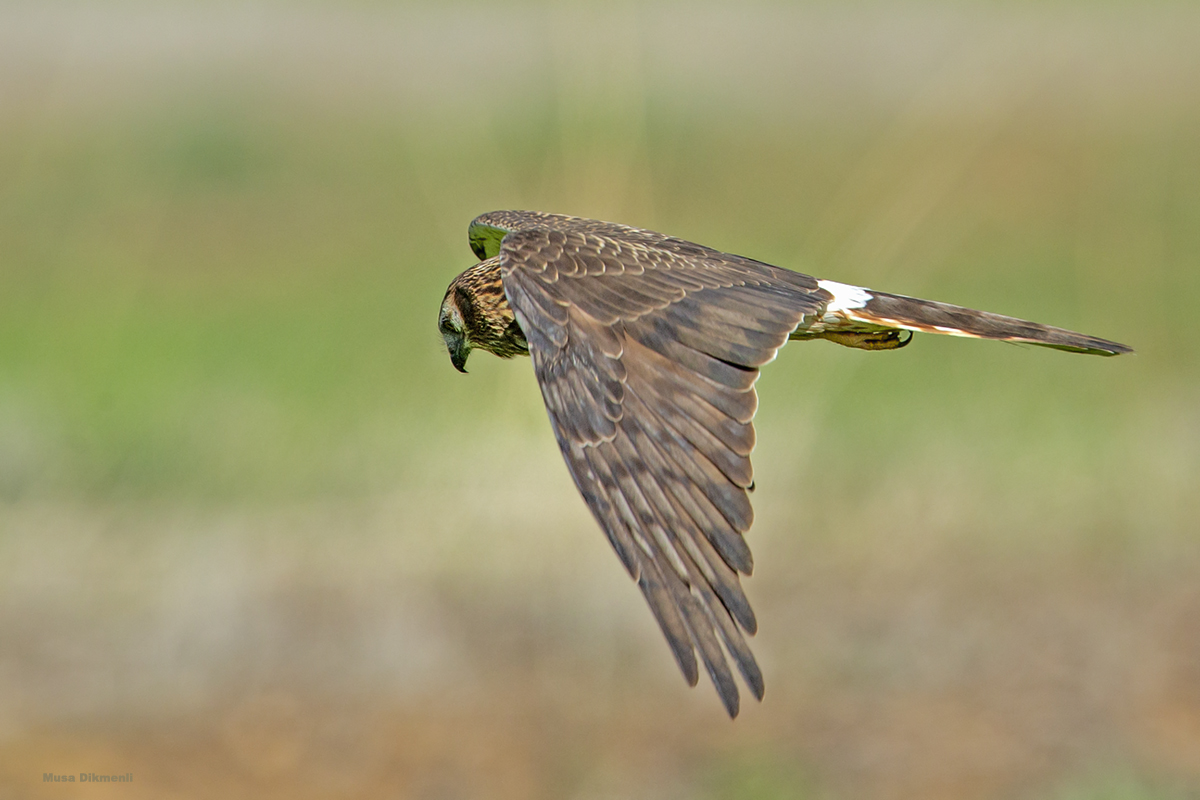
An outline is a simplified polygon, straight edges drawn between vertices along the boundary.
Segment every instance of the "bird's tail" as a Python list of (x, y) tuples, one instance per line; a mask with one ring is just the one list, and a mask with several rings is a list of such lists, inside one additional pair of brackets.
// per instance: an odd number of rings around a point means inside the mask
[(854, 323), (865, 326), (866, 330), (902, 330), (1025, 343), (1074, 352), (1111, 356), (1133, 352), (1132, 348), (1119, 343), (1025, 320), (948, 304), (870, 290), (822, 280), (818, 284), (832, 295), (825, 312), (827, 321), (832, 315), (852, 323), (847, 330), (854, 330)]

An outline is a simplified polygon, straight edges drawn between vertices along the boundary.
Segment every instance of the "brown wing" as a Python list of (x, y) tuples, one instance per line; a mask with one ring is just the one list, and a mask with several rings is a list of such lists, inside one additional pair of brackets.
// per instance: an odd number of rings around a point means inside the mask
[(575, 483), (626, 568), (639, 584), (689, 684), (697, 682), (697, 649), (730, 716), (738, 714), (739, 696), (722, 644), (757, 698), (763, 697), (763, 677), (741, 632), (755, 633), (756, 621), (737, 574), (752, 572), (752, 555), (743, 537), (754, 517), (749, 501), (757, 368), (772, 359), (805, 314), (817, 313), (831, 297), (812, 278), (675, 239), (619, 226), (572, 226), (569, 218), (532, 215), (502, 222), (508, 230), (499, 249), (505, 293), (528, 340), (538, 380), (557, 440)]
[(591, 233), (609, 237), (629, 243), (638, 243), (666, 248), (681, 247), (693, 252), (702, 251), (710, 253), (717, 252), (706, 247), (651, 231), (599, 220), (534, 211), (502, 210), (481, 214), (469, 223), (468, 240), (473, 251), (480, 260), (493, 257), (499, 254), (502, 240), (508, 233), (535, 228), (577, 233)]

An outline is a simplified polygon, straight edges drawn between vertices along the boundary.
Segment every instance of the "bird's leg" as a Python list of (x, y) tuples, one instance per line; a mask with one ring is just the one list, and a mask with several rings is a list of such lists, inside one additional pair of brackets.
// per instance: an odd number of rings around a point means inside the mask
[(864, 331), (826, 331), (816, 335), (844, 346), (867, 350), (888, 350), (902, 348), (911, 342), (913, 335), (911, 331), (892, 330)]

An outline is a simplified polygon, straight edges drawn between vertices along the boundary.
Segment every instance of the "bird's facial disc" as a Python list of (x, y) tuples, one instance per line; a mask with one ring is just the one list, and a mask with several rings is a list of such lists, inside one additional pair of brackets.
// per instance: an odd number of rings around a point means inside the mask
[(465, 373), (465, 365), (469, 354), (472, 349), (466, 334), (464, 322), (461, 314), (448, 297), (443, 305), (439, 315), (439, 331), (442, 336), (454, 367), (459, 371)]

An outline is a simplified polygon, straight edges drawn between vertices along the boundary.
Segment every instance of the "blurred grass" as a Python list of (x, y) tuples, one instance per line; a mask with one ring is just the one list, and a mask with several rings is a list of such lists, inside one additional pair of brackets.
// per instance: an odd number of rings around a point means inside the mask
[[(23, 124), (3, 141), (3, 305), (0, 366), (6, 415), (26, 441), (11, 442), (3, 483), (5, 495), (273, 497), (364, 491), (399, 478), (411, 464), (370, 445), (376, 426), (403, 429), (414, 414), (436, 428), (504, 425), (512, 410), (468, 401), (498, 391), (492, 364), (470, 380), (447, 374), (428, 322), (444, 284), (470, 257), (450, 238), (496, 189), (488, 166), (500, 153), (500, 175), (546, 175), (554, 189), (518, 185), (501, 204), (590, 212), (579, 199), (560, 198), (571, 172), (523, 143), (553, 141), (563, 133), (551, 113), (502, 115), (495, 140), (428, 141), (403, 118), (384, 119), (317, 108), (272, 109), (269, 99), (204, 100), (153, 102), (119, 116)], [(922, 131), (862, 208), (842, 209), (846, 166), (867, 160), (877, 143), (860, 133), (839, 139), (811, 130), (709, 128), (702, 119), (648, 112), (641, 152), (655, 209), (635, 221), (821, 275), (991, 308), (1131, 341), (1139, 356), (1107, 363), (1024, 349), (922, 339), (912, 350), (860, 364), (860, 354), (791, 347), (763, 378), (765, 421), (809, 412), (818, 387), (830, 386), (823, 435), (885, 448), (887, 463), (939, 430), (991, 429), (982, 446), (1016, 449), (1054, 439), (1090, 459), (1144, 402), (1186, 404), (1195, 397), (1196, 343), (1188, 333), (1196, 300), (1200, 169), (1195, 118), (1135, 133), (1090, 131), (1084, 121), (1030, 115), (1006, 119), (928, 204), (927, 219), (902, 232), (883, 230), (888, 206), (901, 208), (965, 130)], [(583, 157), (584, 172), (602, 173), (609, 164)], [(866, 231), (838, 230), (860, 215), (868, 219)], [(1060, 375), (1052, 393), (1031, 390)], [(700, 197), (720, 200), (711, 208), (695, 208)], [(442, 220), (440, 202), (461, 212)]]

